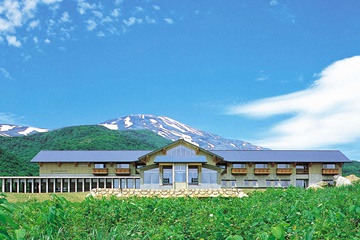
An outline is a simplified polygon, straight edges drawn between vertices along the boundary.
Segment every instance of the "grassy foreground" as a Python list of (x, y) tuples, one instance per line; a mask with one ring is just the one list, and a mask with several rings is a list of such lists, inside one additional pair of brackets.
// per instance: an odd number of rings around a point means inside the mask
[(247, 198), (178, 198), (164, 199), (156, 198), (100, 199), (88, 198), (80, 202), (72, 202), (59, 195), (52, 195), (50, 200), (39, 201), (35, 199), (24, 202), (10, 203), (1, 197), (0, 220), (2, 224), (0, 231), (0, 239), (7, 236), (11, 239), (229, 239), (351, 239), (356, 240), (360, 239), (360, 184), (352, 186), (314, 190), (307, 190), (298, 188), (280, 189), (269, 189), (265, 191), (255, 191)]

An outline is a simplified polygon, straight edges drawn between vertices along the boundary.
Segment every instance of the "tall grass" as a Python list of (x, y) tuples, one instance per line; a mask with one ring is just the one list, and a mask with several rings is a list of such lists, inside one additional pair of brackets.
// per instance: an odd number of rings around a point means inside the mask
[(7, 228), (10, 236), (14, 236), (15, 229), (24, 229), (24, 238), (29, 239), (360, 239), (360, 200), (359, 196), (360, 184), (347, 187), (320, 189), (315, 191), (297, 188), (281, 189), (271, 189), (253, 192), (249, 198), (156, 198), (138, 198), (118, 199), (114, 197), (101, 199), (87, 198), (81, 202), (71, 202), (60, 196), (52, 195), (51, 199), (40, 202), (36, 200), (11, 204), (13, 210), (7, 213), (14, 225), (8, 223)]

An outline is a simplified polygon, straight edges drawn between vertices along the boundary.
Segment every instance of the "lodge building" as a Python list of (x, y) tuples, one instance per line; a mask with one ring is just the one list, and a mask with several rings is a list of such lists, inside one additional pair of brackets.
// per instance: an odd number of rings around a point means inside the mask
[(0, 177), (1, 192), (29, 192), (33, 193), (44, 192), (82, 192), (89, 191), (94, 188), (123, 188), (158, 189), (193, 189), (200, 188), (204, 189), (223, 188), (250, 188), (285, 187), (292, 186), (305, 187), (320, 181), (326, 181), (332, 184), (333, 176), (342, 174), (342, 164), (350, 161), (344, 154), (337, 150), (206, 150), (181, 139), (154, 151), (41, 151), (30, 161), (40, 165), (39, 176), (25, 177)]

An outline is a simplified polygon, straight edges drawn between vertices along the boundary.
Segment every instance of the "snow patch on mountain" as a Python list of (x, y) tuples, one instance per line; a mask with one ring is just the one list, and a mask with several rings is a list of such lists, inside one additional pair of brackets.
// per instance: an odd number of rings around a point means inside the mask
[(197, 129), (194, 128), (170, 118), (170, 117), (139, 114), (140, 115), (131, 115), (115, 119), (112, 119), (99, 124), (112, 130), (135, 130), (148, 129), (161, 136), (170, 140), (175, 141), (181, 138), (193, 144), (208, 150), (260, 150), (265, 148), (256, 146), (244, 141), (231, 139), (225, 139), (220, 136)]
[(9, 137), (22, 136), (26, 136), (31, 134), (38, 133), (48, 132), (49, 130), (47, 129), (31, 127), (15, 125), (7, 124), (0, 124), (0, 136)]

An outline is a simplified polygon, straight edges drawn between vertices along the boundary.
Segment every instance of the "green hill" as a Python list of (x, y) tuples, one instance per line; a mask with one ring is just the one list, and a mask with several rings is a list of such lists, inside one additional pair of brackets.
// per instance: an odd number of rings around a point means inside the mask
[(353, 174), (359, 177), (360, 177), (360, 162), (358, 161), (353, 161), (350, 163), (345, 163), (343, 166), (343, 175), (346, 176)]
[(148, 130), (113, 131), (101, 126), (93, 125), (89, 126), (77, 126), (64, 128), (45, 133), (40, 133), (28, 136), (20, 137), (0, 137), (0, 176), (29, 175), (38, 175), (38, 166), (35, 164), (29, 164), (30, 160), (41, 150), (154, 150), (172, 142)]

